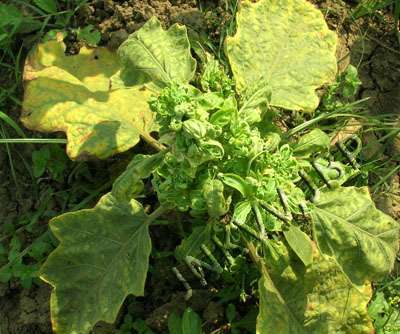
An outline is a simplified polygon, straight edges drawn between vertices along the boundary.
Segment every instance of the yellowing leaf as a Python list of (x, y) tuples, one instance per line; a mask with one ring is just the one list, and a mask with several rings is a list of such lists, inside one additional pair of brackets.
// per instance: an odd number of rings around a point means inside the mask
[(196, 61), (191, 55), (189, 42), (186, 27), (178, 24), (175, 24), (165, 31), (156, 17), (153, 17), (139, 30), (131, 35), (118, 49), (118, 53), (121, 59), (122, 67), (121, 73), (113, 78), (113, 86), (122, 84), (128, 86), (144, 82), (151, 81), (160, 87), (172, 82), (183, 83), (187, 83), (193, 78), (196, 67)]
[(146, 276), (148, 269), (148, 260), (151, 249), (151, 243), (148, 227), (152, 217), (145, 214), (139, 202), (133, 200), (129, 202), (118, 201), (109, 193), (102, 197), (95, 208), (82, 210), (64, 214), (53, 219), (50, 224), (51, 230), (60, 241), (60, 245), (50, 255), (41, 270), (41, 278), (52, 285), (54, 289), (51, 296), (51, 313), (53, 329), (57, 334), (87, 334), (97, 322), (101, 320), (111, 323), (115, 321), (118, 312), (124, 300), (129, 293), (138, 296), (143, 296)]
[(399, 246), (399, 224), (389, 216), (377, 209), (369, 194), (367, 187), (360, 188), (352, 187), (343, 187), (322, 192), (311, 213), (316, 238), (320, 249), (323, 253), (334, 257), (341, 266), (343, 270), (354, 283), (361, 284), (366, 280), (379, 280), (389, 273), (393, 266)]
[(319, 102), (315, 89), (334, 80), (337, 69), (335, 54), (337, 38), (335, 34), (329, 30), (324, 20), (322, 13), (305, 0), (261, 0), (256, 3), (244, 1), (237, 15), (237, 32), (235, 36), (227, 39), (226, 49), (239, 93), (243, 94), (247, 89), (263, 81), (269, 86), (271, 93), (271, 105), (288, 109), (310, 111), (315, 110)]
[(71, 56), (64, 56), (65, 46), (59, 34), (57, 41), (53, 40), (39, 45), (31, 52), (26, 62), (24, 71), (25, 91), (23, 106), (23, 111), (21, 119), (25, 126), (33, 130), (47, 132), (64, 131), (68, 137), (67, 152), (71, 159), (83, 159), (91, 157), (106, 158), (116, 153), (125, 151), (137, 144), (141, 134), (147, 134), (152, 128), (154, 116), (148, 106), (147, 101), (151, 94), (146, 88), (138, 86), (127, 89), (109, 91), (110, 79), (119, 69), (119, 63), (116, 55), (105, 48), (90, 49), (85, 47), (81, 49), (79, 55)]
[(267, 261), (268, 268), (273, 268), (269, 273), (266, 267), (262, 267), (262, 276), (259, 282), (260, 306), (257, 321), (257, 334), (277, 333), (282, 334), (328, 334), (332, 333), (349, 334), (370, 334), (374, 331), (367, 312), (367, 305), (372, 293), (370, 283), (358, 288), (351, 283), (333, 258), (316, 253), (312, 264), (306, 268), (300, 263), (293, 262), (280, 270), (273, 262)]

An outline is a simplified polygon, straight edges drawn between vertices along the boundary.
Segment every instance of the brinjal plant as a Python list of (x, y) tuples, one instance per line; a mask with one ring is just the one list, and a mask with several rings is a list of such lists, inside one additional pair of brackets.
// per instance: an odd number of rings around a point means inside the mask
[(65, 213), (51, 220), (49, 227), (60, 243), (42, 266), (40, 277), (53, 287), (51, 298), (51, 316), (54, 332), (61, 334), (87, 334), (99, 320), (113, 323), (127, 295), (143, 296), (152, 246), (149, 229), (161, 219), (182, 217), (181, 224), (191, 232), (176, 249), (176, 259), (190, 265), (211, 262), (210, 268), (218, 272), (234, 270), (240, 254), (247, 254), (242, 266), (258, 270), (259, 312), (256, 327), (257, 333), (301, 334), (312, 333), (369, 334), (374, 330), (366, 309), (371, 296), (371, 282), (382, 279), (393, 267), (399, 242), (399, 226), (393, 219), (376, 208), (366, 187), (360, 188), (350, 185), (357, 167), (344, 144), (339, 147), (351, 161), (332, 161), (331, 137), (317, 127), (294, 138), (285, 134), (286, 129), (275, 122), (282, 110), (304, 113), (314, 112), (320, 102), (316, 89), (334, 82), (337, 72), (336, 47), (337, 37), (327, 26), (321, 13), (305, 0), (261, 0), (257, 2), (243, 1), (236, 16), (237, 30), (225, 42), (225, 52), (230, 68), (226, 68), (205, 50), (201, 56), (192, 53), (186, 27), (176, 24), (165, 31), (156, 18), (152, 18), (139, 30), (130, 35), (115, 54), (104, 47), (93, 48), (83, 47), (78, 55), (66, 56), (62, 35), (38, 45), (27, 58), (24, 72), (25, 88), (22, 121), (28, 128), (45, 132), (61, 131), (66, 132), (68, 156), (74, 160), (106, 158), (134, 147), (142, 140), (150, 145), (147, 154), (135, 154), (125, 170), (115, 181), (110, 192), (102, 196), (94, 208)]

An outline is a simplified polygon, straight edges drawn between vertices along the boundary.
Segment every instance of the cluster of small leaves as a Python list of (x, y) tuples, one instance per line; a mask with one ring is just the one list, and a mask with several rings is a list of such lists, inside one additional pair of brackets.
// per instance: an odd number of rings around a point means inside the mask
[[(200, 91), (193, 86), (174, 84), (163, 89), (159, 95), (150, 101), (150, 106), (157, 116), (157, 121), (160, 126), (160, 141), (169, 147), (163, 162), (153, 174), (153, 185), (157, 192), (160, 203), (177, 208), (181, 211), (191, 211), (192, 215), (199, 215), (207, 213), (210, 217), (217, 218), (229, 212), (233, 192), (226, 188), (226, 184), (233, 186), (232, 182), (239, 182), (246, 192), (246, 196), (275, 204), (278, 200), (277, 188), (281, 188), (292, 193), (295, 187), (293, 183), (298, 179), (299, 164), (293, 155), (292, 149), (286, 144), (277, 149), (277, 145), (271, 145), (269, 136), (262, 136), (256, 122), (249, 123), (244, 114), (245, 110), (239, 110), (237, 101), (232, 89), (228, 89), (226, 75), (222, 69), (215, 70), (215, 61), (211, 60), (205, 67), (201, 80), (204, 91)], [(298, 201), (305, 198), (298, 193)], [(293, 203), (293, 207), (298, 207), (298, 203)]]
[(387, 282), (378, 288), (368, 308), (369, 315), (370, 315), (374, 322), (374, 326), (377, 334), (392, 334), (400, 332), (400, 297), (399, 293), (400, 285), (400, 279), (398, 278), (394, 280)]
[(361, 84), (358, 74), (357, 68), (350, 64), (343, 73), (339, 75), (337, 79), (334, 84), (330, 85), (323, 97), (322, 102), (322, 108), (326, 111), (345, 110), (352, 111), (352, 106), (348, 103), (353, 100), (356, 95)]

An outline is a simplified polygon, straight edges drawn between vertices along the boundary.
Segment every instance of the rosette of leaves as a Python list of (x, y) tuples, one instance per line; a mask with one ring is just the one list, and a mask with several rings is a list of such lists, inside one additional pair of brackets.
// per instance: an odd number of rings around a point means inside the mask
[[(185, 28), (176, 24), (165, 31), (154, 17), (124, 42), (116, 55), (104, 49), (83, 49), (79, 56), (65, 57), (62, 41), (51, 41), (38, 46), (30, 55), (25, 70), (26, 87), (23, 120), (29, 127), (44, 131), (66, 131), (68, 139), (68, 150), (71, 158), (106, 157), (134, 146), (141, 137), (151, 143), (158, 153), (136, 156), (116, 181), (111, 191), (103, 196), (94, 208), (66, 213), (52, 220), (49, 226), (61, 243), (45, 262), (40, 277), (53, 286), (51, 309), (53, 329), (60, 334), (88, 333), (98, 321), (114, 322), (126, 295), (143, 296), (152, 245), (149, 230), (160, 216), (168, 220), (167, 211), (183, 212), (199, 223), (176, 250), (178, 261), (201, 255), (202, 245), (210, 245), (225, 229), (251, 251), (253, 266), (259, 268), (260, 311), (257, 321), (257, 333), (371, 333), (371, 323), (365, 309), (370, 297), (370, 281), (380, 279), (392, 269), (398, 245), (398, 227), (395, 221), (375, 208), (366, 188), (342, 187), (344, 179), (336, 180), (335, 186), (320, 184), (320, 196), (306, 206), (311, 220), (300, 219), (310, 192), (299, 186), (301, 168), (311, 165), (310, 157), (322, 150), (329, 152), (329, 136), (321, 131), (307, 133), (296, 145), (285, 141), (269, 119), (271, 108), (279, 107), (291, 110), (314, 110), (319, 102), (314, 89), (333, 80), (336, 69), (335, 49), (336, 37), (327, 27), (321, 14), (304, 0), (261, 0), (256, 3), (244, 2), (237, 16), (238, 28), (235, 36), (228, 38), (226, 51), (234, 77), (228, 77), (226, 69), (208, 54), (196, 87), (193, 80), (196, 67)], [(159, 202), (151, 209), (143, 205), (144, 183), (151, 184)], [(217, 244), (228, 260), (227, 271), (235, 265), (235, 258), (228, 256), (231, 245), (226, 242)], [(157, 127), (160, 139), (151, 138), (150, 131)], [(81, 71), (82, 63), (91, 66)], [(334, 173), (328, 179), (338, 179)]]

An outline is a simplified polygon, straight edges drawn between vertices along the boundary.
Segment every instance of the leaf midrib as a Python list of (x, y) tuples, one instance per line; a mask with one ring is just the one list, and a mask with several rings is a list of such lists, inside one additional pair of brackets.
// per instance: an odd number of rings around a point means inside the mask
[(136, 38), (132, 40), (137, 41), (137, 42), (149, 56), (157, 66), (162, 74), (163, 74), (163, 76), (167, 78), (167, 81), (172, 81), (172, 80), (170, 76), (166, 71), (162, 65), (159, 61), (154, 55), (151, 51), (146, 45), (140, 38), (139, 36), (136, 36)]

